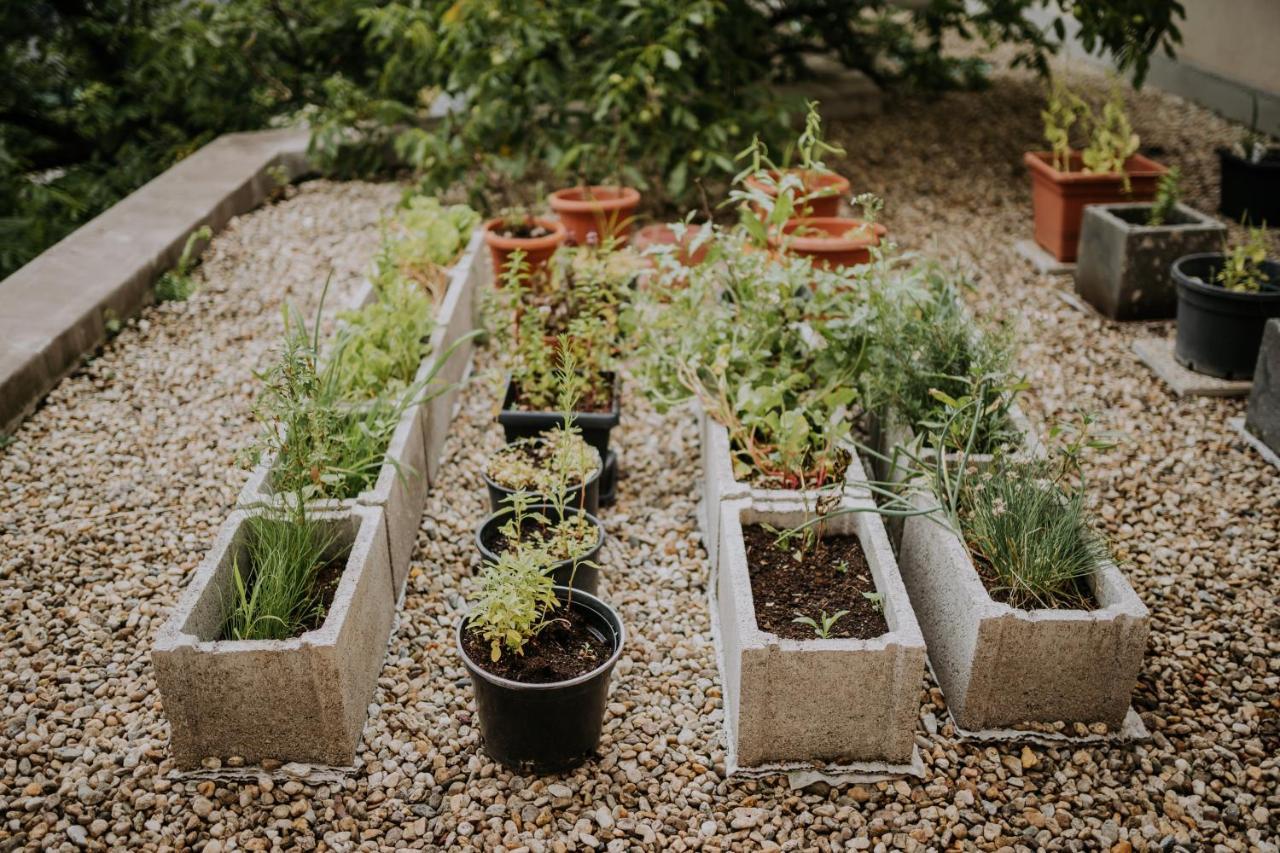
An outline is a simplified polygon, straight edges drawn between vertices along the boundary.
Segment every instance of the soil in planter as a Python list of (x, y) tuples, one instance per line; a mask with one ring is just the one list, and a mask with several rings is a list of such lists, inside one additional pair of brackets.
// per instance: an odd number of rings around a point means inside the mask
[(530, 684), (553, 683), (568, 680), (592, 671), (609, 659), (613, 652), (610, 642), (603, 636), (592, 630), (588, 620), (578, 609), (563, 604), (550, 615), (552, 619), (545, 628), (525, 644), (523, 656), (504, 650), (498, 662), (491, 661), (491, 644), (472, 631), (463, 631), (463, 648), (473, 663), (491, 674), (514, 681)]
[[(606, 390), (603, 394), (588, 385), (586, 391), (575, 406), (575, 411), (579, 413), (607, 413), (612, 410), (613, 396), (610, 385), (606, 385)], [(514, 410), (525, 411), (546, 411), (545, 407), (534, 407), (527, 402), (518, 382), (513, 382), (514, 389), (513, 404)]]
[(821, 624), (823, 613), (831, 615), (843, 610), (849, 612), (834, 623), (829, 638), (869, 639), (886, 634), (888, 627), (883, 615), (863, 593), (876, 593), (869, 566), (859, 539), (853, 535), (823, 537), (813, 551), (796, 560), (795, 550), (778, 547), (776, 533), (756, 524), (743, 527), (747, 561), (758, 627), (764, 631), (785, 639), (812, 640), (818, 637), (811, 626), (793, 621), (797, 616), (806, 616)]

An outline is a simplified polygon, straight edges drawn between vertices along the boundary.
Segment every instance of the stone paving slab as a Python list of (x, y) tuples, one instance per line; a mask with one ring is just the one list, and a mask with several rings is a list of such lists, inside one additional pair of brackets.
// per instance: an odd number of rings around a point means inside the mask
[(151, 298), (152, 281), (175, 263), (190, 233), (205, 224), (218, 231), (233, 217), (259, 206), (277, 184), (270, 171), (279, 166), (290, 181), (308, 169), (305, 153), (309, 135), (305, 129), (284, 129), (223, 135), (144, 185), (0, 282), (0, 433), (10, 432), (67, 373), (107, 338), (107, 318), (127, 319)]
[(1248, 395), (1252, 384), (1250, 380), (1227, 380), (1194, 372), (1180, 365), (1173, 356), (1174, 342), (1168, 339), (1148, 338), (1134, 340), (1131, 348), (1141, 361), (1178, 396), (1230, 397)]
[(1050, 253), (1030, 239), (1025, 239), (1014, 242), (1015, 251), (1029, 261), (1038, 273), (1044, 275), (1073, 275), (1076, 268), (1076, 263), (1059, 261)]

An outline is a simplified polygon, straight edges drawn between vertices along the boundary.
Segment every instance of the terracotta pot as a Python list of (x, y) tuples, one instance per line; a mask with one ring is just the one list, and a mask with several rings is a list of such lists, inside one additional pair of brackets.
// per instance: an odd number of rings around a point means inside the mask
[(626, 245), (641, 195), (634, 188), (614, 186), (587, 186), (561, 189), (549, 195), (549, 203), (566, 228), (570, 240), (579, 246), (602, 242), (605, 237), (612, 236), (616, 246)]
[(1130, 190), (1127, 194), (1123, 186), (1123, 176), (1118, 173), (1093, 174), (1081, 172), (1081, 156), (1075, 153), (1071, 154), (1070, 171), (1062, 172), (1054, 168), (1052, 152), (1024, 153), (1024, 160), (1031, 174), (1035, 241), (1061, 262), (1075, 262), (1084, 209), (1085, 205), (1149, 201), (1154, 199), (1159, 178), (1167, 170), (1163, 166), (1141, 155), (1133, 155), (1125, 162), (1125, 173), (1129, 176)]
[[(642, 252), (653, 246), (675, 245), (677, 241), (675, 232), (669, 224), (651, 224), (639, 230), (634, 237), (633, 246), (637, 252)], [(697, 266), (704, 261), (710, 248), (710, 243), (702, 245), (691, 255), (688, 250), (689, 244), (699, 235), (701, 228), (697, 225), (691, 225), (686, 228), (684, 238), (676, 255), (679, 262), (686, 267)]]
[[(879, 244), (887, 232), (886, 226), (876, 223), (870, 225), (859, 219), (836, 217), (809, 217), (789, 220), (781, 229), (785, 238), (772, 238), (771, 243), (789, 254), (810, 257), (815, 264), (827, 269), (870, 263), (870, 248)], [(795, 235), (798, 230), (803, 233)]]
[(523, 250), (525, 254), (524, 261), (528, 266), (531, 273), (543, 268), (560, 245), (565, 241), (567, 234), (564, 226), (558, 220), (538, 217), (533, 220), (550, 233), (540, 237), (524, 238), (502, 236), (500, 232), (504, 223), (501, 218), (490, 219), (483, 225), (485, 241), (490, 250), (496, 286), (501, 286), (506, 271), (509, 256), (517, 250)]
[(849, 195), (851, 185), (847, 179), (833, 172), (805, 171), (794, 169), (786, 170), (768, 170), (764, 173), (772, 179), (772, 183), (753, 176), (747, 178), (746, 183), (749, 188), (760, 191), (771, 197), (776, 197), (777, 185), (785, 174), (795, 174), (800, 175), (804, 189), (802, 195), (817, 191), (822, 191), (827, 194), (806, 201), (801, 208), (798, 201), (797, 216), (816, 218), (830, 218), (840, 216), (840, 201)]

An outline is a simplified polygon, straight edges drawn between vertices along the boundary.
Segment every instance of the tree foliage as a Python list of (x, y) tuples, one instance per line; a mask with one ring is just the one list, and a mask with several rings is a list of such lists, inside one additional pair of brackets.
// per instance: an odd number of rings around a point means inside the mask
[[(454, 182), (481, 164), (513, 177), (516, 185), (531, 171), (584, 179), (619, 178), (661, 197), (689, 201), (697, 178), (732, 173), (731, 156), (756, 134), (776, 142), (798, 112), (774, 95), (773, 83), (803, 76), (807, 54), (826, 53), (884, 85), (909, 84), (932, 90), (981, 83), (986, 64), (975, 56), (950, 57), (942, 47), (953, 38), (1016, 44), (1015, 62), (1041, 69), (1072, 21), (1085, 47), (1110, 52), (1140, 80), (1151, 52), (1177, 43), (1181, 4), (1170, 0), (727, 0), (27, 0), (0, 5), (0, 274), (6, 275), (43, 248), (217, 134), (303, 117), (315, 127), (315, 151), (328, 166), (348, 173), (380, 168), (389, 149), (438, 185)], [(1025, 14), (1046, 7), (1056, 22), (1045, 31)], [(444, 102), (460, 107), (440, 117)]]

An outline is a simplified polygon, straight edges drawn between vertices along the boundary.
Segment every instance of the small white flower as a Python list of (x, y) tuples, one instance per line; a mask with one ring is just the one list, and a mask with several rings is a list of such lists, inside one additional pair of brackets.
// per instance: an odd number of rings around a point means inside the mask
[(997, 497), (992, 503), (992, 512), (995, 517), (1000, 517), (1006, 512), (1006, 504), (1002, 498)]

